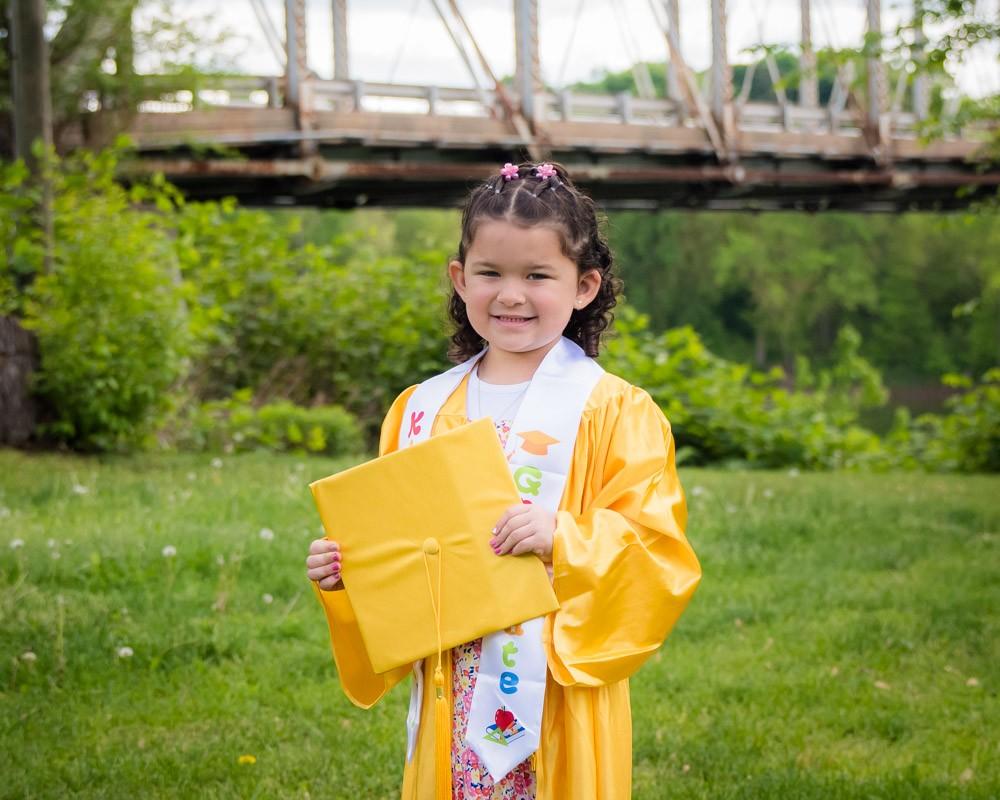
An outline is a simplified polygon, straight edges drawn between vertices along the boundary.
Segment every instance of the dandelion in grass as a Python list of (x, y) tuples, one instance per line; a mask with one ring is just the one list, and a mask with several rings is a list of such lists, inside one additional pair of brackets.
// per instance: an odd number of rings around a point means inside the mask
[(738, 510), (737, 506), (728, 503), (725, 507), (726, 512), (730, 514), (735, 514)]
[(73, 492), (78, 495), (86, 495), (89, 491), (88, 487), (84, 485), (80, 484), (75, 484), (71, 487)]
[(221, 458), (215, 457), (210, 461), (212, 468), (218, 469), (223, 466), (223, 462)]
[(224, 555), (218, 554), (215, 559), (215, 563), (220, 567), (225, 566), (226, 561)]
[(28, 650), (21, 654), (20, 658), (23, 662), (28, 663), (33, 663), (37, 661), (37, 655), (32, 651)]
[(135, 654), (132, 648), (128, 646), (122, 646), (117, 649), (116, 653), (119, 659), (127, 659), (131, 658)]
[(255, 756), (250, 754), (243, 754), (238, 757), (238, 763), (241, 765), (251, 765), (255, 764), (257, 760)]
[(262, 596), (263, 603), (269, 605), (273, 603), (274, 599), (272, 595), (268, 593), (264, 593)]
[(177, 552), (176, 548), (172, 545), (165, 545), (161, 551), (164, 558), (172, 558), (176, 556)]
[(53, 560), (58, 560), (61, 558), (61, 554), (57, 551), (53, 551), (50, 555)]
[(699, 485), (695, 485), (691, 490), (691, 495), (695, 497), (699, 497), (705, 495), (707, 491), (704, 486)]
[(274, 532), (269, 528), (265, 527), (260, 530), (259, 535), (260, 539), (266, 541), (270, 541), (274, 539)]
[(188, 472), (187, 475), (187, 479), (190, 481), (195, 481), (197, 477), (195, 472)]
[(0, 518), (10, 517), (12, 513), (8, 507), (4, 506), (0, 506)]
[(57, 543), (55, 539), (49, 538), (46, 543), (48, 548), (52, 549), (55, 548)]
[(800, 472), (798, 468), (793, 467), (788, 470), (788, 476), (794, 478), (799, 476)]
[(769, 488), (763, 490), (763, 497), (766, 499), (772, 499), (774, 495), (774, 491)]
[(25, 544), (23, 539), (19, 538), (16, 538), (10, 541), (10, 549), (15, 550), (22, 548)]

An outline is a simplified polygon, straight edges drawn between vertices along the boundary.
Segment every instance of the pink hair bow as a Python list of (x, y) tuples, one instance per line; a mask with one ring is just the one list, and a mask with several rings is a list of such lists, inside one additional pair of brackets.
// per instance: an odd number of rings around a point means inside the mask
[(535, 170), (536, 176), (543, 179), (547, 179), (556, 176), (556, 170), (550, 163), (544, 163), (537, 166)]
[(508, 161), (500, 171), (505, 181), (508, 181), (519, 178), (519, 168)]

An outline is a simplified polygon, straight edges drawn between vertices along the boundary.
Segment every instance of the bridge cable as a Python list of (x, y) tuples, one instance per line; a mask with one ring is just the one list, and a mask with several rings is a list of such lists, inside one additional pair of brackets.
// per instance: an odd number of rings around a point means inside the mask
[(393, 83), (397, 71), (403, 54), (410, 38), (410, 34), (417, 10), (421, 0), (413, 0), (406, 26), (403, 32), (402, 39), (396, 53), (395, 58), (391, 67), (387, 83)]
[(279, 67), (284, 68), (287, 62), (287, 54), (263, 0), (250, 0), (250, 3), (267, 43), (278, 63)]
[(636, 84), (637, 93), (640, 98), (651, 99), (656, 96), (647, 65), (642, 61), (637, 42), (632, 36), (626, 10), (620, 0), (612, 0), (611, 4), (618, 13), (614, 13), (616, 25), (627, 56), (632, 63), (630, 69)]
[(579, 0), (576, 10), (569, 38), (566, 47), (556, 83), (560, 88), (564, 88), (565, 71), (566, 71), (571, 50), (574, 43), (582, 13), (586, 0)]

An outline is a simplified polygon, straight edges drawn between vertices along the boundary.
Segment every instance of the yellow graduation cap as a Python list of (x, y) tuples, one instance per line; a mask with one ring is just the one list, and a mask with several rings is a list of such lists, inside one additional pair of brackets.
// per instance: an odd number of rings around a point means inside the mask
[(340, 544), (343, 557), (342, 578), (373, 668), (378, 674), (555, 610), (559, 607), (543, 564), (534, 555), (498, 557), (490, 547), (491, 529), (507, 508), (520, 500), (491, 420), (483, 419), (310, 484), (327, 536)]

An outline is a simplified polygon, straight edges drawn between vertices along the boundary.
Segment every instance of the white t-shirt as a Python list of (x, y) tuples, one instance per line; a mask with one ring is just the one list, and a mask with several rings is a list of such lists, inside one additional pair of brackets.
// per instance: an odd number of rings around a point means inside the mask
[(495, 423), (508, 422), (508, 427), (514, 418), (525, 395), (530, 381), (516, 384), (493, 384), (482, 381), (478, 376), (478, 367), (470, 372), (467, 396), (467, 416), (471, 422), (483, 417), (492, 417)]

